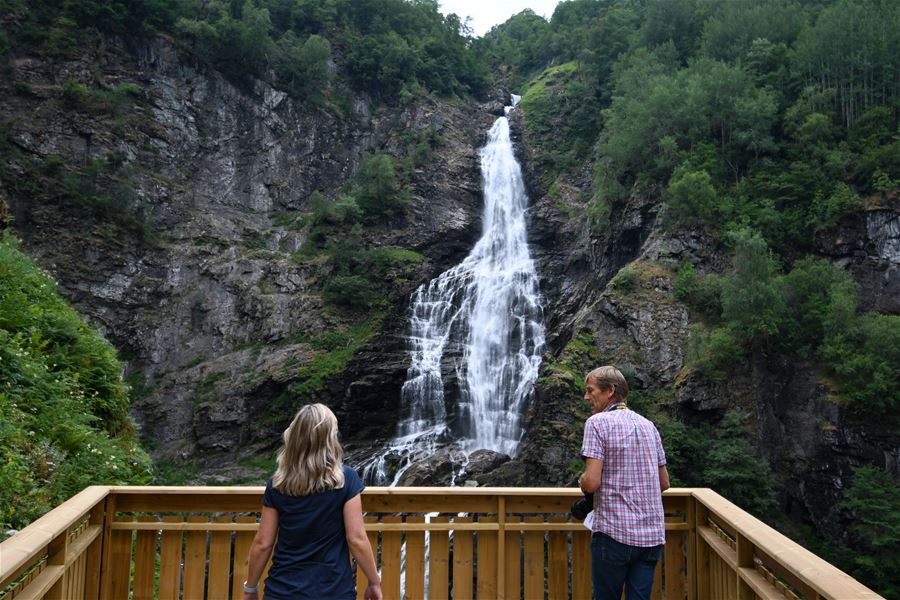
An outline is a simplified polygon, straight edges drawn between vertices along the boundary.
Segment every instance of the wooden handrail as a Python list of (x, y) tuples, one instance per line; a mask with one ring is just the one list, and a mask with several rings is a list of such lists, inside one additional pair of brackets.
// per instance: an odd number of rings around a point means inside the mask
[[(92, 600), (132, 593), (135, 600), (207, 593), (209, 597), (237, 598), (263, 494), (263, 487), (165, 487), (91, 486), (0, 544), (0, 600), (8, 586), (15, 581), (17, 598), (85, 597)], [(367, 532), (382, 561), (383, 578), (396, 596), (400, 589), (400, 550), (405, 543), (407, 594), (424, 590), (426, 571), (435, 596), (500, 598), (547, 594), (549, 599), (589, 595), (589, 531), (564, 516), (581, 491), (563, 488), (396, 488), (368, 487), (363, 496)], [(679, 488), (665, 492), (667, 543), (652, 598), (671, 600), (708, 600), (758, 598), (781, 600), (805, 596), (810, 599), (865, 600), (882, 597), (714, 492), (704, 488)], [(430, 556), (423, 549), (427, 535), (431, 540)], [(427, 523), (424, 514), (436, 512), (441, 514)]]
[[(822, 597), (838, 600), (863, 600), (883, 598), (848, 575), (750, 514), (744, 511), (723, 497), (709, 489), (694, 490), (693, 496), (721, 522), (730, 527), (741, 538), (746, 539), (754, 548), (759, 550)], [(749, 575), (758, 584), (755, 575)]]
[(52, 544), (68, 532), (69, 528), (84, 519), (86, 515), (106, 498), (110, 488), (106, 486), (90, 486), (44, 515), (10, 538), (0, 543), (0, 593), (37, 559), (46, 553)]

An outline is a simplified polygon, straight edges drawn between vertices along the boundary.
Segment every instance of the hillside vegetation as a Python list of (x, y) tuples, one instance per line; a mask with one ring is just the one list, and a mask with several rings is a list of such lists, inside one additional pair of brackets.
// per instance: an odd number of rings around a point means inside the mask
[[(582, 195), (586, 214), (597, 232), (608, 230), (611, 212), (633, 194), (650, 194), (661, 201), (660, 221), (669, 234), (701, 230), (733, 256), (732, 268), (722, 272), (698, 271), (687, 261), (674, 276), (675, 298), (690, 307), (692, 326), (686, 365), (711, 381), (727, 381), (750, 365), (779, 360), (814, 363), (836, 402), (848, 405), (859, 422), (897, 432), (900, 402), (900, 315), (860, 311), (859, 290), (849, 273), (816, 255), (816, 238), (852, 216), (890, 204), (900, 186), (900, 4), (882, 0), (705, 2), (701, 0), (573, 0), (560, 3), (549, 22), (526, 10), (474, 42), (474, 48), (521, 93), (527, 133), (543, 185), (553, 195), (557, 179), (589, 162), (594, 174), (590, 192)], [(665, 392), (634, 399), (661, 425), (675, 476), (682, 484), (712, 486), (739, 504), (769, 518), (778, 484), (768, 465), (752, 457), (747, 424), (730, 412), (717, 424), (699, 427), (680, 422)], [(867, 466), (858, 473), (838, 510), (853, 525), (850, 532), (831, 532), (832, 540), (818, 549), (889, 597), (900, 594), (897, 550), (883, 553), (885, 538), (861, 534), (865, 526), (884, 531), (896, 542), (900, 502), (886, 499), (897, 484), (890, 475), (876, 477)], [(612, 281), (617, 293), (628, 293), (638, 275), (626, 268)], [(863, 553), (854, 556), (842, 549), (848, 542)]]
[(121, 378), (122, 366), (113, 347), (91, 327), (56, 293), (54, 280), (18, 250), (15, 240), (8, 236), (0, 240), (0, 455), (0, 532), (20, 528), (89, 485), (147, 484), (153, 475), (150, 459), (140, 447), (128, 414), (130, 390)]

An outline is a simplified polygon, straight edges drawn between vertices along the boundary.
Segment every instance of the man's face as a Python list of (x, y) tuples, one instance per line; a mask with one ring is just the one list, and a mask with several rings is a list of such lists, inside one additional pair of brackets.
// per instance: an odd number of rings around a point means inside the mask
[(589, 404), (592, 414), (600, 412), (609, 406), (615, 393), (615, 386), (610, 386), (605, 389), (601, 389), (597, 382), (594, 378), (588, 378), (585, 385), (585, 389), (584, 400)]

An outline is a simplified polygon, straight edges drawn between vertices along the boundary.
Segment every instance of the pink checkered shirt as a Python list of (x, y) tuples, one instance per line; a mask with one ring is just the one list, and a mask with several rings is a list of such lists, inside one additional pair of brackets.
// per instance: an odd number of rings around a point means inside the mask
[(659, 434), (653, 423), (630, 409), (617, 409), (611, 405), (607, 410), (591, 416), (585, 424), (581, 455), (603, 461), (600, 488), (594, 495), (594, 516), (592, 531), (605, 533), (620, 543), (642, 547), (665, 544), (664, 516), (659, 478), (659, 466), (667, 463)]

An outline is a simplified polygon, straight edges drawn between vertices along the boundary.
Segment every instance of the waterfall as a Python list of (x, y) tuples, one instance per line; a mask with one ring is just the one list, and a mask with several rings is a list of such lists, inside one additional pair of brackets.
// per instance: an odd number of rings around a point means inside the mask
[[(418, 459), (426, 458), (458, 436), (457, 443), (462, 453), (486, 449), (514, 456), (522, 434), (521, 419), (538, 373), (544, 336), (536, 270), (528, 251), (525, 214), (528, 200), (520, 167), (513, 153), (508, 119), (505, 115), (494, 122), (480, 156), (484, 201), (483, 229), (481, 237), (463, 261), (417, 289), (411, 298), (408, 346), (411, 362), (400, 396), (405, 416), (399, 423), (396, 436), (379, 456), (363, 467), (366, 481), (395, 485), (404, 471)], [(445, 401), (442, 367), (455, 376), (459, 396), (455, 426), (451, 432)], [(513, 106), (506, 107), (506, 115), (519, 99), (513, 95)], [(464, 459), (454, 469), (465, 469)]]

